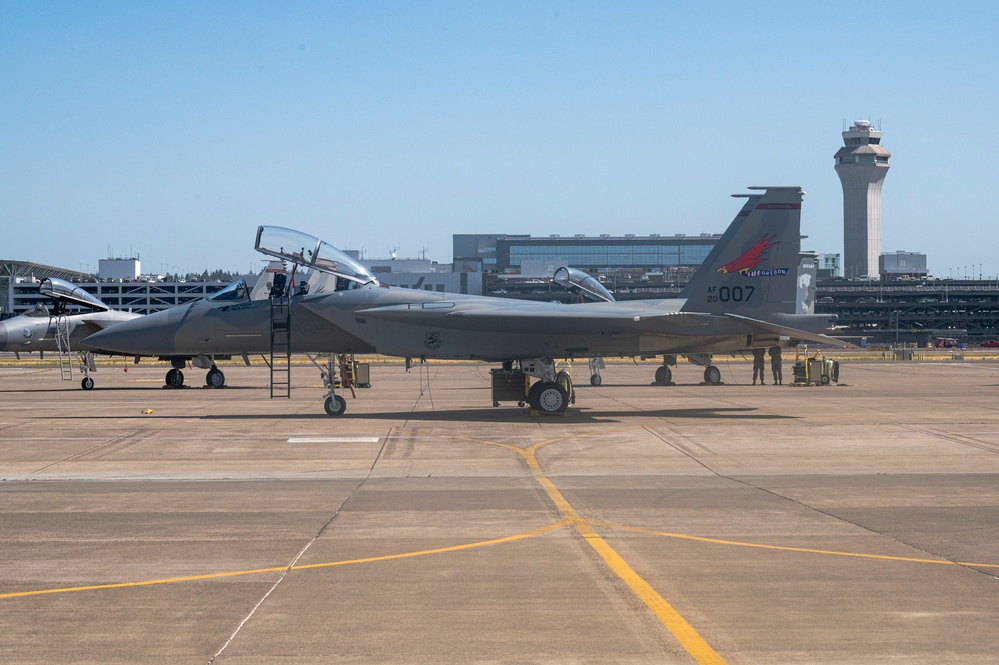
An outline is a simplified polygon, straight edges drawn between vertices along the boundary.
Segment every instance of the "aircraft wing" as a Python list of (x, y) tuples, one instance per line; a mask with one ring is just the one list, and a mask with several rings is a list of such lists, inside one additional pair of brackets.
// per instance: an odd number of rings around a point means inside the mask
[(727, 317), (768, 332), (803, 341), (826, 344), (842, 348), (849, 348), (855, 345), (820, 333), (814, 333), (794, 328), (733, 314), (726, 314)]
[(355, 311), (355, 315), (397, 322), (473, 331), (506, 330), (529, 334), (636, 334), (711, 335), (720, 319), (728, 319), (748, 334), (765, 332), (795, 339), (845, 348), (852, 345), (829, 336), (734, 314), (713, 314), (677, 311), (627, 303), (602, 303), (567, 305), (513, 301), (492, 306), (472, 305), (436, 301), (432, 302), (378, 306)]
[[(621, 303), (601, 303), (565, 305), (546, 303), (511, 301), (487, 305), (468, 305), (444, 302), (435, 302), (389, 305), (356, 310), (355, 315), (403, 323), (434, 326), (459, 330), (484, 331), (506, 330), (529, 334), (629, 334), (652, 333), (693, 334), (708, 323), (701, 316), (652, 307), (637, 306)], [(322, 310), (317, 308), (316, 313), (322, 315)]]

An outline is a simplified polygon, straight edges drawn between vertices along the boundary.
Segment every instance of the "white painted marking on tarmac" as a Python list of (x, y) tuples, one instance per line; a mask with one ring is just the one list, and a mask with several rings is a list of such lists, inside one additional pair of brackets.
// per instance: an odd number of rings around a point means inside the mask
[(287, 439), (288, 443), (376, 443), (379, 441), (379, 437), (302, 437), (300, 438), (291, 438)]

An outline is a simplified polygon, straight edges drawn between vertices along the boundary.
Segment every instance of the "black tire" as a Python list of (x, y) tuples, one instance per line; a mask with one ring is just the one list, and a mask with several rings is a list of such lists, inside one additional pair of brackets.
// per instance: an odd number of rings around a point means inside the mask
[(81, 385), (82, 389), (88, 391), (93, 389), (94, 383), (93, 379), (89, 377), (82, 378)]
[(829, 385), (830, 381), (830, 378), (828, 374), (822, 374), (820, 380), (821, 385)]
[(225, 381), (224, 373), (220, 370), (214, 367), (206, 374), (206, 385), (212, 388), (218, 389), (224, 387)]
[(332, 416), (339, 416), (344, 414), (346, 410), (346, 401), (342, 396), (337, 395), (327, 397), (324, 403), (324, 408), (327, 415)]
[(591, 386), (600, 386), (602, 383), (602, 379), (601, 375), (597, 374), (590, 375), (590, 382)]
[(540, 381), (536, 381), (529, 389), (526, 398), (528, 404), (535, 410), (540, 410), (537, 404), (537, 396), (541, 389), (544, 382)]
[(659, 367), (658, 367), (655, 373), (655, 383), (663, 385), (668, 385), (671, 381), (671, 369), (664, 365)]
[(535, 403), (532, 403), (536, 410), (542, 413), (553, 415), (564, 413), (568, 407), (569, 403), (569, 396), (563, 387), (555, 382), (542, 382), (536, 396)]
[(710, 365), (704, 369), (704, 381), (711, 385), (719, 385), (721, 382), (721, 372), (716, 366)]
[(168, 387), (178, 389), (182, 387), (184, 383), (184, 376), (182, 371), (178, 369), (170, 369), (166, 375), (166, 383)]

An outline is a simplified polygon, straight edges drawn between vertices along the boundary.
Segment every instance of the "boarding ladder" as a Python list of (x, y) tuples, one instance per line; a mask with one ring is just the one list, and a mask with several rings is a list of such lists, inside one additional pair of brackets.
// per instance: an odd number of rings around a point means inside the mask
[(73, 361), (70, 343), (70, 322), (68, 318), (65, 314), (61, 313), (55, 317), (55, 337), (56, 345), (59, 357), (61, 380), (73, 380)]
[(290, 399), (291, 333), (290, 298), (283, 290), (279, 293), (271, 292), (270, 301), (270, 397), (286, 397)]

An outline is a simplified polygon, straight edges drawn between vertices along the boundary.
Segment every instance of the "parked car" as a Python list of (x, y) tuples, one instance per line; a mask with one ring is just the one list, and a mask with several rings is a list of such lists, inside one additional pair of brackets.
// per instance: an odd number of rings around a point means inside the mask
[(988, 340), (980, 344), (981, 348), (995, 349), (999, 349), (999, 340)]

